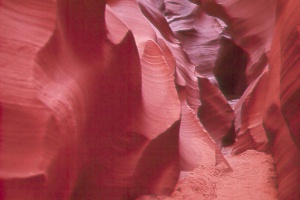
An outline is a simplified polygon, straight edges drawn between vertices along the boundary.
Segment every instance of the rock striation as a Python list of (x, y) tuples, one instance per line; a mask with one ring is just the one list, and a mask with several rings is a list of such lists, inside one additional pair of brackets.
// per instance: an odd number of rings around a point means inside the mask
[(299, 66), (300, 46), (300, 3), (295, 0), (252, 0), (93, 0), (83, 1), (67, 0), (26, 0), (0, 0), (0, 200), (30, 200), (129, 199), (134, 199), (144, 194), (170, 195), (174, 190), (182, 171), (191, 171), (200, 166), (211, 167), (222, 165), (230, 171), (231, 167), (222, 153), (222, 147), (232, 146), (233, 154), (239, 154), (250, 149), (273, 155), (278, 183), (278, 200), (300, 199), (300, 70)]

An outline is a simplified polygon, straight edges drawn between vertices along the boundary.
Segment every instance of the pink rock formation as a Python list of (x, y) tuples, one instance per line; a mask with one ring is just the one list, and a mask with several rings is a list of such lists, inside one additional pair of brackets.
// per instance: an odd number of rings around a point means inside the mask
[(70, 1), (58, 0), (37, 1), (1, 0), (0, 5), (0, 191), (0, 199), (6, 200), (19, 199), (132, 199), (145, 194), (169, 195), (173, 192), (181, 171), (192, 170), (199, 166), (211, 167), (223, 163), (227, 169), (232, 169), (219, 149), (233, 144), (233, 152), (237, 154), (252, 149), (273, 154), (278, 180), (278, 199), (300, 199), (300, 92), (299, 43), (300, 33), (298, 12), (300, 5), (299, 1), (243, 0), (142, 0)]
[(300, 71), (298, 58), (300, 53), (298, 40), (299, 40), (298, 26), (300, 18), (299, 13), (300, 3), (297, 1), (278, 1), (276, 13), (276, 25), (274, 31), (274, 36), (272, 42), (271, 50), (269, 55), (270, 65), (269, 81), (264, 116), (263, 120), (265, 129), (271, 139), (273, 146), (273, 152), (279, 184), (279, 199), (300, 199), (300, 167), (299, 132), (300, 110), (299, 105)]

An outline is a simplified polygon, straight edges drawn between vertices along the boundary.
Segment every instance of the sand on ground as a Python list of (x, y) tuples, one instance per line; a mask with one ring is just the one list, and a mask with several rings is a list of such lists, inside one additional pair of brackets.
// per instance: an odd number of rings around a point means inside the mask
[(182, 200), (248, 200), (252, 199), (265, 200), (277, 200), (277, 184), (275, 171), (272, 156), (264, 153), (251, 150), (245, 152), (238, 155), (232, 155), (229, 153), (225, 153), (225, 156), (231, 166), (233, 171), (229, 171), (226, 167), (222, 165), (207, 167), (201, 166), (190, 172), (181, 172), (180, 178), (176, 187), (171, 197), (153, 196), (148, 195), (137, 198), (139, 200), (152, 200), (156, 199), (171, 200), (175, 199)]

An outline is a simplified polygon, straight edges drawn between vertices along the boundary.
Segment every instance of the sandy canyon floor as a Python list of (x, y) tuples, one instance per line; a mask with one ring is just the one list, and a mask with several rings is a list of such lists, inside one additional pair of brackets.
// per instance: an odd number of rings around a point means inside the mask
[[(249, 150), (238, 155), (232, 155), (229, 153), (225, 154), (226, 158), (234, 171), (230, 171), (221, 165), (213, 167), (199, 167), (193, 171), (189, 172), (182, 172), (178, 183), (171, 197), (155, 196), (143, 196), (138, 198), (138, 200), (152, 200), (156, 199), (173, 200), (171, 199), (186, 200), (248, 200), (252, 199), (263, 200), (277, 200), (277, 181), (272, 156), (270, 155), (252, 150)], [(224, 150), (228, 152), (230, 149)]]

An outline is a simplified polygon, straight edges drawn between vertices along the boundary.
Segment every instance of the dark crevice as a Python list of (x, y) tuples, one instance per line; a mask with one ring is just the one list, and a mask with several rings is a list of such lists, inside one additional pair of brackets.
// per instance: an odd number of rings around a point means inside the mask
[(223, 147), (227, 147), (233, 145), (235, 143), (236, 137), (235, 127), (234, 123), (235, 119), (233, 120), (232, 121), (231, 126), (229, 130), (227, 132), (223, 137), (221, 142), (222, 146)]
[(246, 68), (249, 58), (248, 54), (244, 50), (238, 46), (230, 39), (223, 37), (220, 40), (221, 45), (218, 56), (215, 65), (213, 72), (219, 85), (221, 91), (228, 100), (236, 99), (241, 97), (247, 86), (246, 73)]

